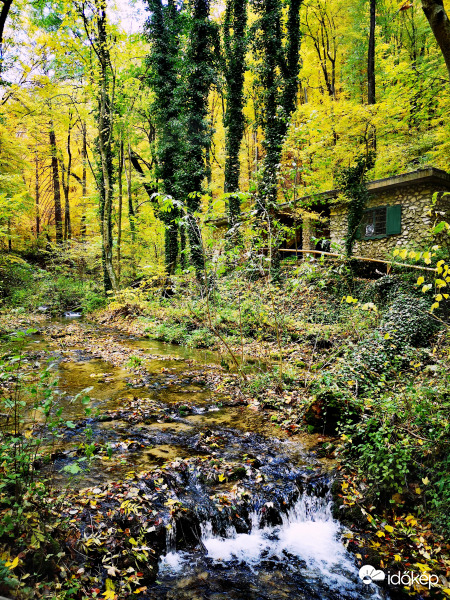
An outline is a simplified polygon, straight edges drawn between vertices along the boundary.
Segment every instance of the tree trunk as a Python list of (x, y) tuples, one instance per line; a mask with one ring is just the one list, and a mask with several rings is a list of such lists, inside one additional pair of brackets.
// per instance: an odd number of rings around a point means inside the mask
[(36, 234), (36, 238), (39, 239), (40, 229), (40, 197), (39, 174), (39, 163), (38, 154), (36, 150), (35, 159), (35, 212)]
[(63, 241), (62, 207), (61, 206), (60, 179), (58, 163), (56, 141), (56, 137), (54, 129), (53, 122), (50, 122), (49, 138), (51, 155), (51, 163), (53, 184), (54, 200), (54, 211), (56, 235), (56, 243), (60, 245)]
[[(185, 164), (189, 159), (183, 156), (183, 144), (180, 140), (179, 125), (184, 108), (182, 104), (182, 85), (179, 74), (182, 59), (180, 51), (180, 35), (182, 28), (182, 18), (175, 2), (171, 0), (167, 4), (161, 0), (149, 0), (149, 8), (152, 14), (147, 33), (152, 43), (149, 61), (153, 71), (152, 86), (154, 97), (152, 107), (158, 132), (157, 152), (158, 158), (156, 178), (161, 181), (162, 191), (176, 201), (194, 190), (186, 189)], [(178, 255), (178, 219), (181, 210), (175, 205), (172, 209), (158, 214), (165, 227), (165, 264), (166, 272), (169, 276), (175, 272)], [(192, 138), (195, 143), (198, 138)]]
[(102, 182), (101, 189), (101, 202), (100, 211), (104, 269), (105, 291), (118, 289), (117, 279), (113, 263), (112, 214), (113, 192), (113, 172), (112, 139), (113, 132), (112, 125), (112, 113), (111, 100), (109, 92), (111, 73), (106, 24), (106, 4), (104, 0), (96, 0), (98, 37), (97, 53), (99, 58), (100, 66), (99, 104), (98, 127), (98, 145), (100, 157)]
[(429, 23), (435, 38), (442, 52), (450, 78), (450, 22), (448, 16), (444, 7), (443, 0), (422, 0), (422, 8)]
[(3, 70), (3, 60), (4, 58), (3, 53), (3, 38), (5, 26), (8, 14), (12, 4), (12, 0), (3, 0), (3, 4), (2, 8), (0, 12), (0, 74)]
[(195, 215), (200, 209), (203, 184), (206, 172), (205, 167), (205, 152), (208, 142), (208, 132), (206, 119), (208, 110), (208, 96), (211, 84), (211, 74), (209, 66), (211, 59), (211, 24), (209, 20), (210, 8), (209, 0), (195, 0), (192, 4), (193, 18), (190, 36), (190, 43), (187, 53), (187, 61), (190, 67), (187, 79), (187, 134), (190, 146), (185, 166), (186, 178), (186, 187), (184, 191), (187, 195), (186, 201), (188, 217), (187, 225), (191, 252), (191, 262), (196, 271), (197, 279), (204, 279), (204, 258), (202, 238), (197, 216)]
[[(368, 52), (368, 104), (372, 105), (376, 104), (376, 90), (375, 67), (375, 39), (376, 17), (376, 0), (370, 0), (370, 28)], [(374, 127), (371, 127), (369, 134), (369, 143), (372, 147), (376, 151), (376, 132)]]
[[(258, 191), (256, 208), (261, 226), (266, 226), (266, 234), (269, 241), (271, 262), (271, 271), (274, 278), (279, 276), (280, 254), (278, 250), (283, 232), (273, 217), (277, 203), (279, 166), (281, 162), (283, 144), (288, 128), (291, 115), (295, 109), (298, 90), (298, 78), (300, 67), (300, 10), (303, 0), (289, 0), (289, 6), (286, 27), (283, 29), (281, 5), (277, 0), (266, 0), (258, 10), (260, 14), (261, 42), (260, 49), (261, 73), (260, 77), (264, 90), (264, 146), (266, 153), (264, 160), (263, 172)], [(285, 40), (282, 39), (285, 28)]]
[(71, 132), (72, 126), (69, 124), (67, 142), (68, 164), (66, 170), (63, 159), (61, 159), (62, 175), (62, 183), (65, 201), (64, 216), (64, 240), (70, 240), (72, 236), (69, 198), (70, 194), (70, 182), (72, 162), (71, 141)]
[(131, 234), (131, 237), (133, 244), (136, 240), (135, 215), (133, 203), (132, 192), (132, 153), (130, 144), (128, 144), (128, 148), (129, 168), (127, 174), (127, 186), (128, 208), (128, 212), (129, 222)]
[(118, 221), (117, 251), (117, 276), (118, 282), (120, 285), (121, 269), (121, 250), (122, 228), (122, 215), (123, 193), (123, 182), (122, 180), (123, 176), (124, 154), (124, 144), (122, 138), (120, 142), (119, 156), (118, 177), (119, 192)]
[[(235, 193), (239, 192), (240, 164), (239, 156), (245, 125), (245, 121), (243, 112), (244, 104), (244, 84), (246, 44), (247, 0), (227, 0), (224, 27), (224, 34), (226, 65), (225, 73), (227, 102), (224, 123), (226, 131), (225, 148), (225, 178), (224, 189), (225, 193)], [(228, 238), (227, 245), (230, 249), (240, 243), (239, 228), (241, 205), (239, 195), (229, 196), (228, 205)]]
[(82, 128), (83, 141), (82, 152), (82, 211), (80, 227), (80, 232), (82, 241), (85, 242), (87, 230), (86, 225), (86, 207), (87, 185), (87, 136), (86, 123), (83, 123)]
[(370, 28), (368, 52), (368, 104), (372, 105), (376, 103), (375, 76), (375, 38), (376, 16), (376, 0), (370, 0)]

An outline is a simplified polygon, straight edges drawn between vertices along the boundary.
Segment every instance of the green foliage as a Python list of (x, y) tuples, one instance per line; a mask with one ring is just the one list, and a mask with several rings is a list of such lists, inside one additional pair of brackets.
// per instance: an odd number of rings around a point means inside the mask
[(0, 298), (6, 306), (31, 310), (35, 310), (40, 306), (46, 306), (51, 313), (58, 314), (70, 310), (81, 310), (86, 313), (96, 310), (105, 305), (105, 297), (100, 287), (90, 280), (63, 274), (63, 269), (57, 266), (54, 270), (50, 267), (48, 271), (35, 268), (20, 258), (13, 255), (5, 255), (0, 260)]
[(378, 416), (363, 418), (363, 422), (353, 423), (347, 423), (341, 430), (345, 437), (352, 440), (350, 453), (352, 457), (352, 464), (356, 464), (373, 488), (373, 493), (378, 497), (383, 496), (383, 501), (388, 496), (402, 491), (405, 479), (411, 475), (411, 470), (414, 446), (409, 438), (399, 433), (394, 419), (390, 422), (381, 422)]
[(432, 509), (436, 526), (445, 534), (450, 534), (450, 454), (447, 449), (443, 455), (442, 459), (434, 470), (434, 485), (427, 493)]
[(245, 57), (247, 42), (246, 36), (247, 14), (247, 0), (227, 0), (224, 23), (224, 43), (226, 95), (227, 104), (224, 119), (224, 125), (226, 129), (225, 140), (225, 178), (224, 189), (225, 193), (231, 193), (228, 199), (228, 235), (231, 239), (229, 244), (230, 248), (239, 240), (235, 229), (239, 227), (241, 198), (239, 194), (235, 194), (239, 189), (240, 165), (240, 149), (245, 127), (244, 112), (244, 77), (246, 68)]
[(139, 368), (142, 364), (142, 358), (141, 358), (137, 356), (131, 356), (127, 363), (126, 364), (127, 367), (132, 369)]
[(8, 298), (16, 291), (23, 290), (25, 293), (33, 280), (33, 275), (34, 275), (32, 267), (19, 257), (14, 255), (0, 255), (0, 299), (6, 300)]
[(155, 327), (150, 330), (147, 330), (148, 335), (154, 339), (166, 342), (168, 343), (181, 344), (187, 339), (188, 332), (185, 326), (180, 324), (171, 324), (161, 323)]
[(425, 346), (429, 341), (431, 336), (436, 332), (439, 327), (439, 323), (430, 313), (430, 304), (426, 298), (420, 298), (403, 293), (396, 295), (394, 300), (382, 319), (380, 331), (391, 338), (393, 343), (399, 348), (409, 344), (415, 346)]
[(249, 382), (247, 387), (249, 392), (253, 395), (258, 396), (263, 393), (269, 388), (273, 386), (277, 379), (276, 375), (272, 372), (263, 372), (252, 378)]
[(0, 559), (0, 593), (12, 593), (18, 587), (19, 583), (18, 579), (14, 576), (13, 571), (5, 564), (7, 564), (4, 560)]
[[(19, 564), (40, 581), (50, 572), (64, 555), (62, 535), (69, 521), (59, 515), (60, 502), (65, 498), (54, 493), (49, 474), (40, 474), (40, 469), (46, 461), (62, 427), (70, 427), (74, 423), (65, 419), (56, 380), (50, 367), (36, 373), (34, 378), (24, 371), (26, 338), (33, 330), (12, 336), (7, 352), (0, 361), (0, 462), (2, 466), (2, 477), (0, 481), (0, 549), (12, 558), (6, 563), (0, 560), (0, 594), (4, 587), (17, 588), (28, 585), (28, 579), (20, 582), (12, 575), (18, 571)], [(86, 460), (87, 454), (68, 466), (67, 473), (77, 473), (80, 469), (78, 463)], [(89, 398), (81, 394), (86, 416), (90, 416)]]
[(217, 341), (216, 337), (214, 335), (208, 328), (202, 327), (191, 332), (186, 338), (186, 345), (191, 347), (198, 348), (209, 348), (215, 345)]

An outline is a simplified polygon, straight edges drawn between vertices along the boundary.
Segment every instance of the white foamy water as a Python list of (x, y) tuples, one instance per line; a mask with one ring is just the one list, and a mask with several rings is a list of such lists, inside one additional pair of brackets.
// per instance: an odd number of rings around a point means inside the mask
[[(237, 533), (234, 527), (229, 527), (224, 537), (214, 535), (211, 522), (203, 523), (201, 539), (209, 559), (218, 564), (244, 565), (256, 575), (264, 566), (264, 560), (275, 561), (283, 569), (299, 574), (316, 589), (340, 590), (345, 598), (377, 600), (381, 598), (375, 585), (366, 586), (360, 582), (354, 560), (341, 541), (342, 531), (338, 522), (333, 519), (331, 512), (331, 501), (303, 494), (287, 514), (282, 516), (282, 525), (274, 527), (261, 527), (261, 515), (255, 512), (251, 516), (251, 530), (248, 534)], [(161, 559), (160, 566), (161, 572), (179, 575), (190, 568), (198, 559), (185, 552), (175, 552), (173, 531), (168, 531), (168, 554)]]
[(178, 573), (183, 570), (186, 560), (185, 554), (180, 552), (175, 552), (171, 551), (161, 558), (159, 567), (160, 571), (164, 573), (167, 570), (173, 573)]
[[(254, 569), (262, 559), (277, 560), (287, 566), (295, 558), (306, 563), (305, 575), (308, 580), (323, 580), (328, 586), (345, 590), (346, 594), (355, 598), (361, 597), (355, 588), (359, 587), (358, 571), (351, 556), (340, 541), (341, 529), (338, 523), (332, 518), (330, 501), (305, 495), (300, 497), (291, 510), (285, 515), (281, 526), (260, 528), (258, 515), (252, 514), (252, 528), (249, 534), (239, 534), (231, 527), (225, 537), (213, 536), (211, 524), (205, 524), (202, 529), (202, 540), (209, 557), (215, 561), (227, 562), (236, 561), (243, 563)], [(372, 590), (367, 589), (368, 595), (375, 599), (380, 597), (373, 586)]]

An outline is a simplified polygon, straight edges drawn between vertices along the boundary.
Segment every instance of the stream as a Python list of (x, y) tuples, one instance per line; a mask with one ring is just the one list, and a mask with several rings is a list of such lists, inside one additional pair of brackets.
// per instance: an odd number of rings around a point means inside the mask
[[(229, 400), (226, 393), (212, 390), (211, 382), (222, 358), (215, 354), (127, 336), (79, 320), (48, 322), (39, 333), (28, 337), (26, 347), (26, 364), (35, 369), (51, 360), (66, 417), (71, 424), (51, 448), (52, 465), (41, 465), (44, 473), (51, 469), (56, 485), (82, 489), (110, 485), (132, 474), (161, 469), (172, 477), (171, 502), (184, 506), (183, 518), (177, 519), (165, 508), (164, 539), (160, 545), (156, 578), (139, 597), (157, 600), (257, 600), (270, 599), (339, 600), (388, 598), (384, 589), (360, 582), (356, 561), (345, 545), (351, 535), (333, 518), (330, 492), (333, 464), (331, 460), (317, 458), (314, 451), (318, 436), (301, 434), (290, 436), (270, 424), (270, 415)], [(90, 442), (95, 445), (94, 458), (78, 476), (69, 480), (65, 468), (76, 460), (87, 432)], [(88, 387), (92, 412), (87, 418), (77, 395)], [(205, 467), (228, 473), (212, 480)], [(139, 476), (141, 493), (148, 492), (144, 477)], [(134, 369), (119, 356), (129, 354)]]

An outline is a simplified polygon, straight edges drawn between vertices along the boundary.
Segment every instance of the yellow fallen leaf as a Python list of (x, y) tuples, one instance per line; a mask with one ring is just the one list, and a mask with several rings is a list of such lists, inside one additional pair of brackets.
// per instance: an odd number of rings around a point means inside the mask
[(381, 531), (377, 531), (376, 535), (381, 538), (381, 537), (385, 537), (385, 533)]
[(429, 481), (428, 477), (424, 477), (426, 478), (422, 478), (422, 481), (424, 485), (428, 485), (430, 483), (430, 479)]
[(14, 561), (8, 561), (4, 564), (11, 570), (12, 570), (18, 566), (19, 562), (19, 558), (17, 557), (12, 560)]
[(388, 525), (386, 525), (385, 528), (385, 530), (389, 532), (390, 533), (391, 533), (395, 530), (394, 529), (392, 526)]
[(394, 555), (394, 560), (397, 562), (401, 562), (401, 556), (397, 554)]
[(108, 578), (107, 578), (105, 583), (106, 585), (106, 590), (103, 594), (105, 600), (115, 600), (116, 597), (114, 584), (112, 580)]
[(220, 474), (218, 478), (220, 482), (223, 482), (225, 480), (225, 476), (222, 474)]

